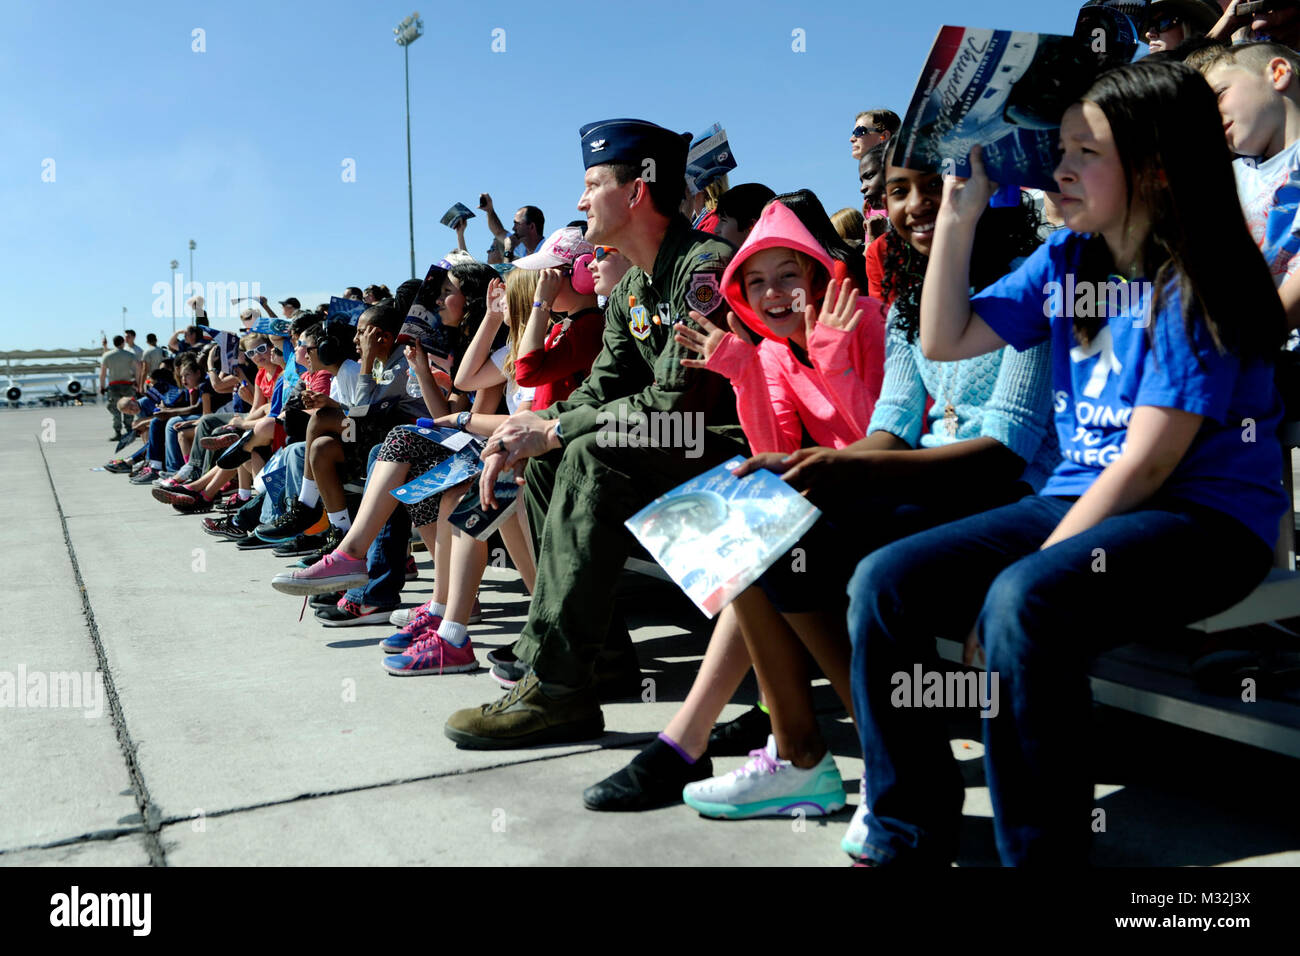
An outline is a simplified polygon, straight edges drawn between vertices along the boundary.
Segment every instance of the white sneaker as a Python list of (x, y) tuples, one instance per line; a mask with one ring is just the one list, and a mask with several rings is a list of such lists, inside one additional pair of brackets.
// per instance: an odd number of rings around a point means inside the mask
[(404, 627), (408, 625), (414, 617), (417, 612), (428, 607), (428, 601), (424, 604), (395, 610), (390, 614), (389, 621), (390, 623), (399, 627)]
[(852, 857), (863, 857), (864, 847), (868, 832), (867, 821), (870, 813), (866, 804), (865, 781), (864, 776), (860, 790), (860, 802), (850, 823), (847, 831), (841, 842), (841, 849)]
[[(412, 607), (400, 608), (392, 612), (389, 618), (390, 623), (399, 627), (404, 627), (411, 622), (417, 612), (423, 608), (428, 608), (430, 601), (424, 604)], [(481, 613), (478, 601), (476, 599), (467, 624), (476, 624), (481, 623)]]
[(751, 752), (749, 761), (742, 767), (728, 774), (688, 784), (683, 790), (683, 801), (704, 816), (728, 819), (739, 819), (762, 816), (792, 816), (800, 811), (809, 816), (824, 816), (843, 808), (847, 801), (840, 774), (829, 750), (816, 766), (810, 769), (797, 768), (789, 761), (778, 758), (774, 735), (769, 735), (767, 748)]

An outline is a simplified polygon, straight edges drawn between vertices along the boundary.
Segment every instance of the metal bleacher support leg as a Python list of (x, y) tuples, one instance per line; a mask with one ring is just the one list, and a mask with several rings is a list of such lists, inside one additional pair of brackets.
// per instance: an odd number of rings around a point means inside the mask
[(1290, 443), (1284, 440), (1282, 449), (1283, 457), (1283, 481), (1288, 503), (1288, 507), (1282, 518), (1280, 534), (1275, 549), (1275, 567), (1292, 571), (1296, 570), (1295, 557), (1295, 525), (1293, 455), (1294, 449)]

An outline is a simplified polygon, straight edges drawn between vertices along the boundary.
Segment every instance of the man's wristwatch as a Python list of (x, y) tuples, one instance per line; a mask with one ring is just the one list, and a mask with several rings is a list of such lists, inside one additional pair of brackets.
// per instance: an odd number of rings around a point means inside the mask
[(457, 428), (462, 431), (466, 430), (471, 421), (472, 415), (472, 411), (463, 411), (457, 415), (456, 422)]

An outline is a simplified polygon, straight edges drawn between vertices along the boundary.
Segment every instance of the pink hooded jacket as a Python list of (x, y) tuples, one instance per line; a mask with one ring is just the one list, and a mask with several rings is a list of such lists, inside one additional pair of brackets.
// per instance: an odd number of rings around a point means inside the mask
[[(756, 252), (775, 247), (796, 249), (818, 261), (828, 277), (834, 274), (834, 262), (792, 211), (778, 202), (767, 206), (748, 238), (727, 267), (721, 284), (729, 307), (746, 326), (763, 337), (757, 348), (730, 334), (708, 359), (707, 368), (727, 377), (735, 389), (739, 419), (753, 452), (792, 452), (802, 446), (804, 428), (819, 446), (840, 448), (864, 438), (883, 381), (885, 348), (885, 310), (879, 300), (861, 295), (856, 305), (864, 313), (855, 328), (848, 333), (817, 323), (807, 344), (811, 369), (796, 358), (786, 338), (777, 337), (747, 303), (742, 282), (743, 262)], [(820, 300), (809, 303), (820, 309)]]

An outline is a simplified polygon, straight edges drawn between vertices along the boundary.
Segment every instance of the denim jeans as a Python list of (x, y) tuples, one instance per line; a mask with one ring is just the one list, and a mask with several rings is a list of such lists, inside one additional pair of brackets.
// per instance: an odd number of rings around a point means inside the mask
[(165, 430), (167, 421), (155, 418), (149, 422), (145, 443), (147, 459), (150, 462), (163, 462), (165, 455)]
[(176, 429), (176, 425), (182, 422), (195, 421), (201, 416), (195, 415), (176, 417), (168, 420), (165, 430), (165, 470), (171, 473), (178, 471), (185, 463)]
[(963, 780), (951, 752), (943, 707), (894, 706), (899, 674), (942, 670), (934, 647), (936, 635), (963, 640), (975, 624), (998, 700), (983, 723), (986, 774), (992, 797), (997, 848), (1004, 865), (1087, 864), (1093, 791), (1089, 768), (1076, 743), (1085, 739), (1092, 704), (1087, 671), (1096, 654), (1160, 630), (1171, 631), (1224, 609), (1248, 595), (1269, 571), (1272, 551), (1245, 526), (1222, 513), (1180, 502), (1151, 500), (1140, 510), (1114, 516), (1044, 551), (1039, 548), (1072, 505), (1071, 499), (1037, 496), (905, 538), (866, 556), (850, 581), (849, 627), (853, 644), (851, 681), (865, 764), (865, 800), (870, 810), (865, 854), (878, 863), (944, 864), (955, 858), (964, 793)]
[[(261, 517), (262, 523), (268, 523), (287, 511), (291, 500), (296, 499), (301, 489), (305, 466), (306, 442), (298, 442), (286, 446), (275, 453), (280, 457), (285, 469), (284, 493), (278, 497), (269, 494), (265, 496)], [(277, 467), (281, 462), (276, 462), (274, 455), (266, 467)]]
[[(346, 598), (358, 604), (380, 607), (396, 607), (405, 582), (407, 549), (410, 539), (412, 525), (405, 508), (397, 507), (368, 549), (367, 558), (368, 583), (363, 588), (353, 588), (346, 593)], [(367, 480), (372, 471), (383, 442), (371, 447), (367, 464)]]

